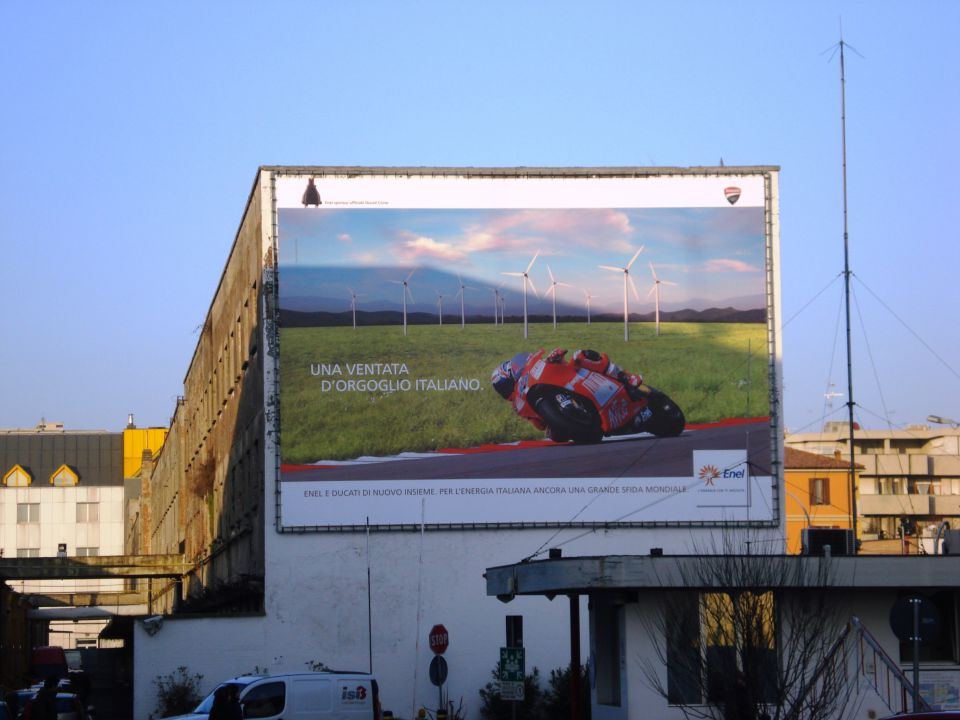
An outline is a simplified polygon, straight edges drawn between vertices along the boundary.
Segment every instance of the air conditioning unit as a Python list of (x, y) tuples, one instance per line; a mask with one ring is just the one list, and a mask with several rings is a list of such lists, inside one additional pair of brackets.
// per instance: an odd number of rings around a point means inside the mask
[(940, 553), (946, 555), (955, 555), (960, 554), (960, 530), (947, 529), (942, 539), (942, 543), (940, 549)]
[[(854, 530), (845, 528), (803, 528), (802, 533), (802, 554), (807, 555), (856, 555), (856, 541)], [(829, 546), (829, 551), (825, 550)]]

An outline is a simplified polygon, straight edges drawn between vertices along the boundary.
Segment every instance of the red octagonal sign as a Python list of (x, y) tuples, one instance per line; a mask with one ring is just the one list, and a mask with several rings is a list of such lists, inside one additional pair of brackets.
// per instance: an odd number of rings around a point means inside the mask
[(438, 624), (431, 629), (429, 635), (429, 642), (431, 650), (435, 653), (439, 655), (443, 654), (448, 648), (449, 640), (448, 632), (444, 625)]

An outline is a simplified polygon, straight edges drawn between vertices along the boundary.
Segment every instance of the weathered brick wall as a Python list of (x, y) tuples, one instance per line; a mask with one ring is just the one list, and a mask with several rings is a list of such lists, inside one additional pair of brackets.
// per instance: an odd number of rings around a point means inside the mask
[[(184, 395), (177, 405), (169, 435), (152, 473), (143, 479), (140, 518), (142, 546), (153, 553), (183, 553), (185, 560), (194, 564), (194, 570), (184, 582), (182, 599), (188, 602), (213, 596), (220, 589), (263, 576), (263, 408), (261, 327), (260, 318), (263, 267), (261, 201), (259, 185), (254, 190), (206, 318), (184, 382)], [(162, 612), (173, 608), (173, 592), (160, 599)]]

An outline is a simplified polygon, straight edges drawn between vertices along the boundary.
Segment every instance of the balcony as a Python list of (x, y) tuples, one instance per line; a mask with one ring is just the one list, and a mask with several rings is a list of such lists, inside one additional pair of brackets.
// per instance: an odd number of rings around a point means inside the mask
[(938, 516), (948, 516), (955, 517), (960, 516), (960, 495), (937, 495), (931, 497), (933, 509), (933, 513)]
[(913, 494), (889, 494), (887, 495), (861, 495), (858, 500), (858, 512), (862, 515), (891, 516), (907, 516), (940, 514), (935, 509), (937, 499), (952, 501), (956, 504), (951, 507), (960, 507), (960, 496), (937, 496)]

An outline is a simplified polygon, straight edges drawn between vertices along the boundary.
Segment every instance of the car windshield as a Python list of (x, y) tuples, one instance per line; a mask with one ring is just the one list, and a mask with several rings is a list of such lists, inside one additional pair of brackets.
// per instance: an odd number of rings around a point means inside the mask
[(238, 692), (243, 689), (244, 685), (237, 683), (222, 683), (204, 698), (196, 707), (193, 712), (199, 714), (210, 714), (216, 691), (221, 687), (228, 685), (233, 685), (237, 688)]

